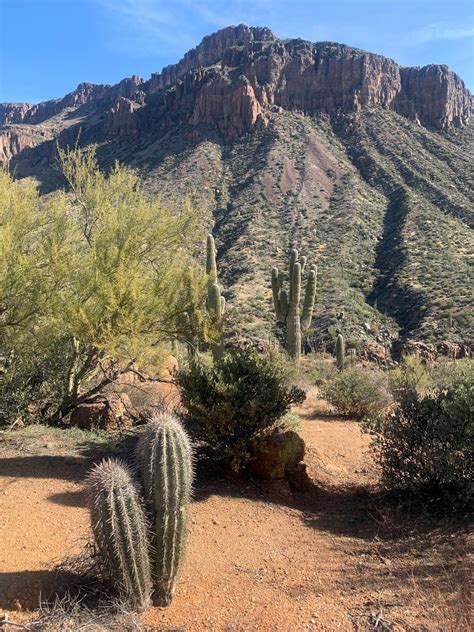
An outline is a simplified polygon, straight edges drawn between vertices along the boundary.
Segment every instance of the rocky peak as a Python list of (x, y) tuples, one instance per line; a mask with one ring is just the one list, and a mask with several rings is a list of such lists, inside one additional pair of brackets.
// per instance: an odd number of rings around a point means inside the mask
[(160, 90), (173, 84), (188, 72), (201, 67), (208, 67), (221, 61), (229, 49), (236, 46), (244, 48), (248, 47), (255, 42), (274, 41), (278, 39), (268, 27), (251, 27), (241, 24), (222, 29), (213, 34), (204, 37), (200, 44), (186, 53), (182, 59), (176, 64), (164, 67), (161, 73), (153, 73), (150, 82), (150, 92)]
[[(113, 86), (83, 83), (63, 98), (34, 105), (24, 104), (0, 104), (0, 124), (38, 124), (66, 108), (97, 106), (104, 114), (101, 131), (111, 135), (138, 135), (142, 129), (167, 130), (179, 122), (195, 126), (204, 125), (216, 128), (230, 141), (270, 121), (272, 107), (301, 111), (309, 116), (323, 111), (331, 115), (379, 107), (392, 110), (424, 126), (439, 129), (465, 125), (471, 114), (471, 96), (461, 79), (446, 66), (433, 65), (422, 68), (402, 68), (391, 59), (342, 44), (331, 42), (314, 43), (300, 39), (279, 40), (269, 28), (240, 25), (225, 28), (205, 38), (176, 64), (168, 66), (145, 81), (136, 75)], [(16, 148), (9, 136), (7, 145)]]

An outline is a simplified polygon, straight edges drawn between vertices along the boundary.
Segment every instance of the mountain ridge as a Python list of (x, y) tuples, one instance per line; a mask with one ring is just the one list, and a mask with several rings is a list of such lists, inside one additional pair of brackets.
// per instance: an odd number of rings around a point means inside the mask
[(400, 349), (423, 343), (426, 354), (436, 350), (453, 355), (469, 354), (473, 341), (469, 258), (474, 251), (472, 232), (473, 217), (471, 96), (461, 79), (445, 66), (432, 65), (421, 68), (402, 68), (391, 59), (340, 44), (278, 39), (268, 28), (232, 26), (207, 37), (178, 62), (144, 80), (136, 76), (111, 86), (84, 84), (65, 97), (28, 108), (0, 105), (0, 156), (9, 161), (17, 177), (36, 176), (47, 191), (63, 184), (55, 168), (56, 144), (71, 145), (79, 140), (81, 146), (96, 145), (100, 164), (106, 169), (117, 159), (139, 170), (149, 191), (171, 199), (191, 193), (197, 203), (208, 208), (208, 225), (217, 237), (221, 272), (233, 313), (245, 315), (241, 324), (236, 316), (230, 319), (243, 336), (261, 340), (280, 333), (274, 329), (268, 275), (272, 263), (284, 266), (289, 247), (298, 245), (321, 269), (313, 334), (305, 339), (306, 348), (330, 348), (338, 327), (345, 331), (349, 347), (363, 348), (368, 356), (384, 357), (387, 348)]

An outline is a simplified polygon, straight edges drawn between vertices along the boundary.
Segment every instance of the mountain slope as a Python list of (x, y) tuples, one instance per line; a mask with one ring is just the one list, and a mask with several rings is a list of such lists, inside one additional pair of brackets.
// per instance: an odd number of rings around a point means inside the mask
[(473, 251), (472, 228), (472, 127), (469, 123), (471, 97), (461, 80), (444, 65), (405, 70), (386, 58), (338, 44), (278, 40), (268, 28), (231, 27), (210, 36), (174, 66), (167, 67), (145, 82), (136, 76), (113, 87), (84, 84), (63, 99), (30, 107), (26, 104), (0, 105), (0, 148), (19, 177), (35, 176), (47, 191), (62, 183), (55, 166), (55, 144), (74, 144), (79, 133), (81, 145), (97, 144), (99, 159), (105, 168), (117, 159), (140, 170), (150, 192), (173, 198), (188, 194), (206, 207), (219, 248), (219, 263), (235, 327), (245, 335), (265, 340), (274, 329), (270, 295), (269, 272), (271, 265), (285, 266), (290, 246), (297, 245), (319, 268), (317, 309), (307, 345), (320, 347), (332, 341), (337, 327), (343, 327), (350, 345), (380, 355), (388, 343), (398, 349), (416, 340), (439, 345), (439, 350), (465, 353), (472, 344), (472, 319), (469, 258)]

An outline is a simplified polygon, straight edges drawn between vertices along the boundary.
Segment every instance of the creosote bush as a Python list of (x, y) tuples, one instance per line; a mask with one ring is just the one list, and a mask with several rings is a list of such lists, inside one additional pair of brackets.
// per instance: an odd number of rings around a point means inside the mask
[(374, 435), (373, 446), (382, 470), (383, 481), (389, 488), (428, 495), (433, 498), (441, 498), (468, 503), (474, 498), (474, 371), (460, 373), (446, 389), (438, 388), (427, 394), (413, 393), (401, 400), (390, 414), (366, 421), (367, 430)]
[(342, 414), (362, 418), (380, 413), (390, 406), (392, 400), (385, 375), (379, 370), (360, 367), (351, 367), (336, 374), (322, 389), (322, 396)]
[(194, 439), (204, 443), (212, 457), (238, 471), (246, 464), (254, 450), (289, 410), (292, 404), (304, 402), (305, 394), (303, 390), (289, 384), (287, 374), (281, 362), (274, 355), (260, 355), (252, 348), (229, 351), (210, 368), (198, 359), (194, 359), (189, 366), (178, 373), (176, 382), (180, 390), (183, 405), (187, 411), (183, 416), (184, 425)]

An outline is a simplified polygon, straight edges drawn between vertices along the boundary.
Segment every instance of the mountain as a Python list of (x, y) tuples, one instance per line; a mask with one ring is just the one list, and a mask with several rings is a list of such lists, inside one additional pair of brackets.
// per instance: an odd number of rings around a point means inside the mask
[(473, 252), (473, 128), (470, 122), (472, 98), (461, 79), (445, 65), (401, 68), (393, 60), (337, 43), (279, 39), (268, 28), (229, 27), (207, 37), (176, 64), (166, 67), (146, 81), (135, 76), (114, 86), (83, 83), (63, 98), (38, 104), (0, 104), (0, 159), (8, 161), (17, 178), (36, 177), (46, 192), (62, 184), (56, 165), (56, 144), (96, 145), (101, 166), (108, 168), (116, 159), (139, 170), (149, 191), (170, 199), (190, 194), (197, 204), (204, 205), (218, 245), (220, 274), (226, 290), (232, 321), (242, 335), (265, 340), (274, 331), (269, 277), (271, 265), (285, 266), (290, 246), (296, 246), (319, 266), (317, 305), (313, 332), (305, 344), (318, 347), (330, 346), (337, 328), (343, 328), (349, 345), (370, 356), (381, 356), (389, 343), (396, 352), (417, 346), (424, 351), (465, 355), (473, 345), (472, 284), (470, 262)]

